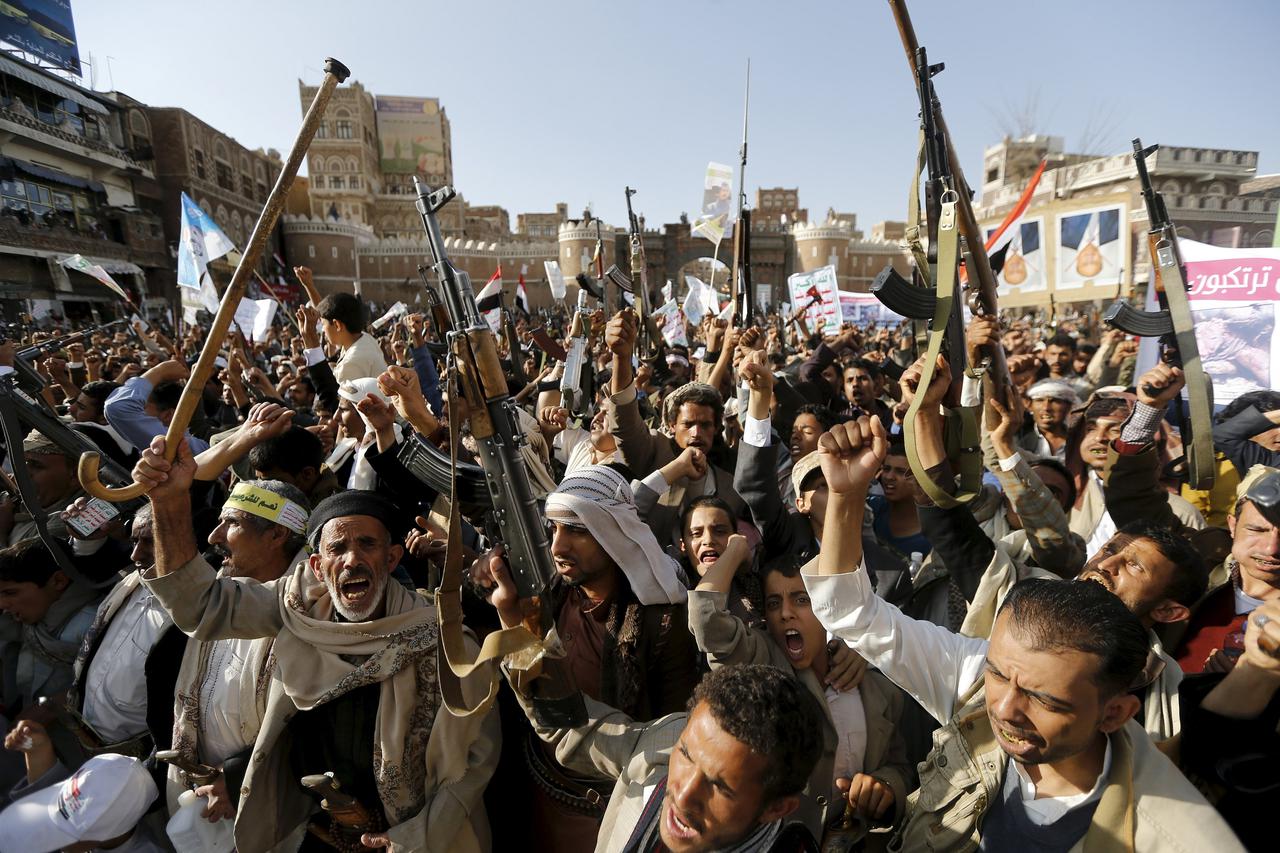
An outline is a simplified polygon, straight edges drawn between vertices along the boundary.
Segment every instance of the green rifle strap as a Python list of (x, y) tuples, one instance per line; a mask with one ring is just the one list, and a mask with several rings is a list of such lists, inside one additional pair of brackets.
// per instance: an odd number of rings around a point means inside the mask
[(909, 194), (907, 223), (904, 234), (904, 240), (916, 262), (916, 266), (926, 287), (931, 286), (930, 267), (925, 249), (923, 248), (919, 224), (920, 220), (919, 177), (925, 166), (925, 135), (922, 127), (919, 134), (917, 162)]
[(1195, 490), (1208, 490), (1213, 486), (1217, 466), (1212, 432), (1213, 394), (1211, 377), (1204, 371), (1200, 356), (1184, 280), (1178, 257), (1163, 238), (1155, 247), (1156, 261), (1176, 339), (1179, 360), (1184, 373), (1189, 406), (1189, 418), (1184, 419), (1184, 441), (1189, 485)]
[(980, 438), (976, 407), (959, 407), (946, 409), (944, 425), (944, 448), (960, 478), (959, 487), (955, 494), (933, 480), (929, 470), (921, 462), (916, 444), (915, 425), (926, 391), (931, 383), (944, 342), (956, 294), (955, 288), (959, 239), (956, 218), (956, 201), (947, 201), (942, 204), (939, 224), (938, 259), (935, 295), (937, 302), (928, 337), (928, 346), (917, 390), (904, 421), (904, 439), (908, 460), (918, 485), (935, 505), (944, 508), (952, 508), (969, 502), (976, 496), (981, 485)]

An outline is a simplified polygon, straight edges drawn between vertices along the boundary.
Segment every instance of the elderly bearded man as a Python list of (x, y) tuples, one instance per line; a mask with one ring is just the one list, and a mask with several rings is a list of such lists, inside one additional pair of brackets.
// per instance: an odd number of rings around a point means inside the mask
[(915, 698), (943, 727), (934, 734), (934, 749), (920, 767), (920, 789), (909, 798), (907, 815), (890, 849), (1079, 851), (1113, 844), (1124, 850), (1243, 850), (1233, 833), (1190, 783), (1160, 753), (1133, 718), (1141, 701), (1128, 691), (1148, 658), (1147, 631), (1120, 599), (1095, 583), (1032, 579), (1016, 584), (999, 609), (989, 641), (956, 635), (936, 625), (910, 619), (872, 593), (862, 564), (860, 528), (867, 489), (885, 454), (888, 440), (878, 420), (864, 418), (835, 428), (819, 441), (829, 491), (825, 540), (814, 572), (803, 575), (816, 613), (827, 629), (851, 642), (868, 661)]
[[(399, 515), (392, 504), (372, 493), (348, 490), (316, 505), (307, 526), (312, 555), (277, 581), (263, 584), (239, 578), (218, 578), (197, 552), (191, 526), (189, 492), (196, 465), (184, 439), (172, 464), (164, 459), (165, 439), (157, 437), (134, 470), (135, 480), (150, 486), (157, 566), (145, 582), (183, 630), (199, 640), (274, 637), (275, 671), (266, 701), (266, 710), (240, 794), (235, 825), (235, 842), (242, 851), (330, 850), (320, 834), (338, 831), (334, 821), (312, 821), (319, 809), (298, 782), (300, 776), (330, 771), (370, 813), (373, 828), (358, 839), (366, 847), (388, 847), (394, 851), (476, 850), (487, 844), (487, 825), (481, 797), (497, 759), (499, 735), (494, 715), (459, 718), (439, 712), (439, 686), (434, 672), (438, 625), (429, 602), (389, 579), (402, 554)], [(464, 683), (472, 707), (483, 698), (482, 685)], [(359, 849), (350, 838), (339, 849)]]

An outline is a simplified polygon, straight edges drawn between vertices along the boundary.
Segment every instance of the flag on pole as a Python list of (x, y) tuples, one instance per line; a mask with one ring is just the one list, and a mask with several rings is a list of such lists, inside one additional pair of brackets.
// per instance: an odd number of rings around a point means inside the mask
[[(1015, 206), (1006, 216), (1000, 225), (986, 240), (985, 247), (994, 274), (998, 275), (1003, 267), (1008, 248), (1026, 213), (1035, 190), (1047, 166), (1047, 161), (1042, 159)], [(962, 267), (960, 274), (961, 282), (967, 281), (967, 270)]]
[(484, 316), (492, 331), (496, 334), (500, 328), (501, 320), (502, 289), (503, 283), (500, 264), (483, 289), (477, 294), (477, 308)]
[(62, 266), (79, 271), (90, 276), (110, 289), (127, 302), (132, 302), (125, 292), (100, 265), (94, 264), (79, 254), (75, 254), (66, 258), (59, 262)]
[(497, 309), (501, 307), (501, 297), (503, 282), (500, 263), (497, 269), (476, 297), (478, 310), (483, 313)]
[(527, 265), (522, 265), (518, 280), (515, 298), (515, 305), (517, 309), (523, 313), (525, 317), (529, 317), (530, 313), (529, 304), (524, 276), (527, 271)]
[(201, 209), (185, 192), (181, 194), (182, 213), (178, 251), (177, 283), (182, 286), (200, 290), (207, 275), (207, 263), (236, 250), (234, 245), (206, 212)]

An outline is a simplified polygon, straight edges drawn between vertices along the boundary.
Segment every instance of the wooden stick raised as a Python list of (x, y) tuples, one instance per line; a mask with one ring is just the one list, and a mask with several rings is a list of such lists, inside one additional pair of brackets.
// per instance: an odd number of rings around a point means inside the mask
[[(214, 363), (238, 307), (285, 204), (287, 195), (310, 145), (332, 93), (349, 75), (349, 70), (337, 60), (330, 58), (325, 61), (325, 74), (283, 168), (257, 221), (245, 251), (223, 296), (199, 358), (192, 370), (166, 434), (165, 458), (170, 461), (175, 458), (178, 446), (202, 397), (203, 389), (214, 368)], [(135, 483), (121, 488), (109, 488), (99, 481), (99, 453), (85, 452), (79, 461), (78, 474), (81, 485), (89, 495), (113, 502), (125, 502), (142, 496), (147, 490), (144, 484)]]

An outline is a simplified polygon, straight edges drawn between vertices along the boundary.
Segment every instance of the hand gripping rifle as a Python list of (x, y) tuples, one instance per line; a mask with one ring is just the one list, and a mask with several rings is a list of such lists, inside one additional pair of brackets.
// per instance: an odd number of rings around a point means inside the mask
[[(495, 338), (479, 311), (468, 274), (453, 267), (446, 253), (436, 214), (456, 193), (448, 186), (433, 191), (415, 177), (416, 206), (424, 225), (430, 259), (451, 318), (448, 421), (451, 451), (456, 455), (461, 418), (459, 403), (464, 401), (492, 504), (489, 522), (503, 544), (511, 575), (521, 598), (537, 604), (535, 615), (522, 625), (488, 634), (478, 655), (473, 658), (464, 645), (461, 596), (462, 561), (460, 517), (456, 490), (451, 490), (449, 534), (442, 582), (435, 595), (440, 624), (438, 668), (442, 697), (449, 711), (459, 716), (485, 712), (497, 694), (497, 672), (492, 663), (513, 654), (512, 669), (532, 672), (541, 663), (552, 678), (532, 681), (532, 703), (539, 720), (555, 727), (573, 727), (586, 719), (582, 694), (565, 686), (571, 683), (559, 661), (547, 655), (548, 647), (558, 646), (546, 592), (555, 575), (541, 511), (535, 500), (519, 447), (526, 441), (498, 356)], [(467, 708), (459, 680), (486, 666), (489, 683), (488, 695), (475, 707)]]
[(628, 186), (625, 190), (629, 227), (630, 257), (630, 278), (623, 277), (627, 284), (619, 286), (632, 293), (634, 309), (639, 319), (637, 356), (642, 361), (652, 361), (660, 355), (662, 338), (652, 314), (650, 292), (647, 279), (647, 268), (643, 244), (643, 231), (640, 220), (634, 212), (631, 200), (636, 191)]
[(594, 254), (595, 272), (595, 277), (600, 289), (599, 298), (606, 320), (612, 317), (615, 310), (609, 291), (609, 281), (604, 268), (604, 247), (601, 222), (597, 217), (595, 221), (597, 236)]
[(1152, 285), (1157, 291), (1164, 310), (1152, 312), (1136, 309), (1120, 298), (1105, 312), (1103, 320), (1110, 326), (1136, 336), (1160, 338), (1161, 360), (1181, 367), (1185, 375), (1189, 415), (1182, 417), (1181, 429), (1186, 455), (1186, 476), (1191, 488), (1199, 490), (1209, 489), (1215, 480), (1216, 466), (1212, 430), (1213, 398), (1212, 379), (1202, 368), (1185, 283), (1185, 274), (1175, 228), (1169, 217), (1161, 194), (1153, 189), (1145, 158), (1159, 149), (1157, 144), (1144, 148), (1140, 139), (1133, 139), (1133, 154), (1149, 221), (1148, 243), (1153, 268)]
[(563, 405), (575, 414), (585, 413), (587, 409), (582, 383), (583, 369), (587, 362), (588, 329), (591, 312), (587, 305), (588, 292), (580, 287), (578, 293), (577, 308), (572, 319), (569, 336), (570, 344), (566, 356), (560, 386)]
[[(181, 440), (197, 407), (202, 404), (203, 388), (216, 367), (214, 363), (247, 288), (248, 283), (264, 251), (286, 202), (287, 196), (334, 90), (349, 76), (349, 70), (334, 58), (325, 61), (324, 78), (303, 120), (303, 124), (257, 221), (244, 252), (220, 302), (219, 308), (205, 339), (205, 344), (185, 386), (167, 431), (165, 457), (170, 462), (176, 457)], [(81, 484), (90, 495), (113, 502), (121, 502), (140, 497), (148, 491), (145, 485), (136, 482), (122, 489), (107, 488), (98, 480), (100, 454), (87, 452), (80, 459), (78, 474)]]
[[(1007, 403), (1011, 385), (1001, 345), (985, 346), (981, 363), (966, 366), (961, 294), (957, 284), (962, 247), (970, 294), (969, 305), (974, 314), (997, 315), (997, 285), (984, 246), (984, 238), (971, 205), (972, 192), (964, 178), (931, 78), (944, 69), (943, 64), (929, 65), (925, 49), (919, 46), (904, 0), (889, 0), (914, 77), (921, 106), (921, 149), (909, 200), (907, 237), (916, 261), (916, 287), (888, 267), (873, 281), (872, 290), (884, 305), (907, 318), (929, 322), (928, 349), (917, 394), (903, 425), (909, 463), (920, 486), (935, 504), (949, 508), (973, 500), (980, 488), (982, 471), (978, 407), (960, 407), (961, 375), (982, 379), (988, 392)], [(944, 405), (946, 413), (946, 444), (949, 461), (960, 477), (959, 490), (938, 482), (921, 465), (915, 443), (915, 419), (936, 365), (937, 356), (945, 352), (953, 378)], [(920, 168), (927, 168), (925, 213), (928, 242), (927, 254), (920, 246), (918, 182)]]

